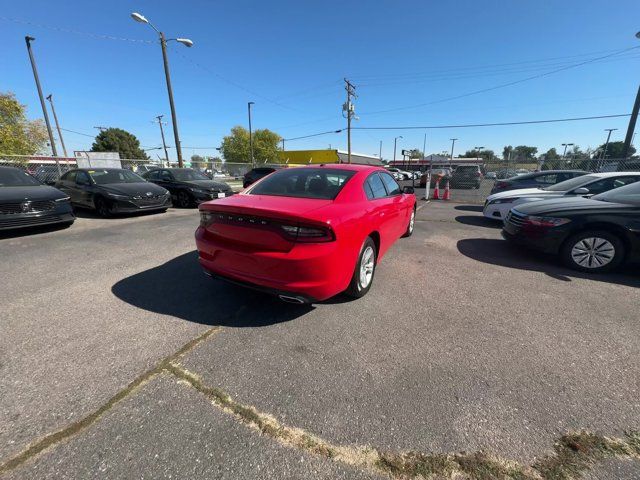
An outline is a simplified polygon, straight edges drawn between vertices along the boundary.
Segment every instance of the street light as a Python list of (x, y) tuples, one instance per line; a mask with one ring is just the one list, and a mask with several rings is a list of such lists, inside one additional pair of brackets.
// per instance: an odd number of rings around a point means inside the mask
[(574, 146), (574, 144), (572, 143), (563, 143), (560, 145), (564, 146), (563, 157), (563, 159), (566, 159), (566, 155), (567, 147), (570, 146)]
[(394, 138), (394, 157), (393, 155), (394, 164), (395, 166), (396, 157), (396, 153), (397, 139), (401, 138), (402, 140), (403, 136), (398, 136)]
[[(629, 150), (632, 143), (634, 133), (637, 119), (640, 109), (640, 87), (639, 85), (635, 101), (629, 121), (624, 143), (623, 148), (622, 156), (625, 161), (629, 156)], [(635, 34), (636, 38), (640, 39), (640, 31)]]
[(249, 129), (250, 151), (250, 155), (252, 167), (255, 167), (253, 147), (252, 138), (252, 125), (251, 110), (251, 106), (255, 104), (255, 102), (251, 101), (252, 102), (248, 102), (248, 113)]
[(158, 34), (161, 45), (162, 51), (165, 74), (170, 105), (174, 135), (176, 152), (178, 161), (178, 167), (183, 168), (183, 162), (178, 130), (177, 119), (174, 102), (168, 61), (166, 49), (166, 43), (169, 41), (175, 41), (189, 47), (193, 47), (193, 42), (187, 38), (176, 38), (166, 39), (164, 33), (160, 31), (145, 17), (141, 13), (134, 12), (130, 15), (136, 22), (148, 24)]

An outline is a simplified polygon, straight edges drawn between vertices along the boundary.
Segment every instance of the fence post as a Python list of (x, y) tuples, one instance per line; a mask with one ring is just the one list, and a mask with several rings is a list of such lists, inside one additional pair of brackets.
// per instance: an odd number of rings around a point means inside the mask
[(58, 173), (58, 177), (59, 179), (62, 175), (62, 173), (60, 165), (57, 157), (56, 156), (55, 161), (57, 167)]

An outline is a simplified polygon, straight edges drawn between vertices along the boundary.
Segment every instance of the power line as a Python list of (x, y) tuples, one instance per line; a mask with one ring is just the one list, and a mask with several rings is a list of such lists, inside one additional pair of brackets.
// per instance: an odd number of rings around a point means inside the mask
[(123, 41), (146, 44), (151, 44), (156, 42), (148, 40), (127, 38), (101, 34), (97, 34), (88, 32), (80, 31), (38, 23), (10, 17), (0, 16), (0, 20), (26, 25), (35, 26), (35, 27), (48, 29), (64, 33), (70, 33), (72, 34), (86, 36), (99, 39), (110, 40)]
[(332, 130), (313, 134), (285, 139), (283, 140), (287, 141), (290, 141), (309, 138), (314, 137), (330, 134), (340, 133), (344, 130), (343, 129), (340, 129), (336, 130)]
[(421, 129), (436, 129), (459, 128), (487, 127), (492, 126), (501, 126), (550, 123), (566, 122), (612, 118), (628, 117), (631, 114), (615, 114), (611, 115), (606, 115), (582, 117), (565, 118), (559, 119), (536, 120), (526, 121), (501, 122), (491, 123), (469, 124), (449, 125), (406, 126), (382, 127), (352, 127), (352, 129), (363, 130), (398, 130)]
[(606, 55), (563, 67), (539, 74), (506, 83), (466, 93), (433, 101), (417, 104), (415, 105), (363, 113), (363, 114), (372, 115), (412, 109), (463, 98), (504, 88), (536, 79), (548, 76), (556, 73), (588, 64), (623, 53), (640, 48), (635, 46)]
[(88, 137), (95, 138), (95, 135), (93, 135), (76, 131), (64, 128), (61, 128), (61, 130), (79, 135)]

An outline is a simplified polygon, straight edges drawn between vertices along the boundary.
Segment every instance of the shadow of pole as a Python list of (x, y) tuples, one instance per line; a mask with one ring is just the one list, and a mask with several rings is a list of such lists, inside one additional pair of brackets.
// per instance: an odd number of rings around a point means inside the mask
[(160, 314), (173, 316), (187, 321), (214, 326), (241, 327), (261, 327), (295, 319), (313, 310), (312, 306), (288, 304), (272, 296), (211, 279), (204, 275), (198, 261), (197, 251), (193, 251), (177, 257), (161, 265), (126, 278), (113, 285), (112, 292), (118, 298), (136, 307)]

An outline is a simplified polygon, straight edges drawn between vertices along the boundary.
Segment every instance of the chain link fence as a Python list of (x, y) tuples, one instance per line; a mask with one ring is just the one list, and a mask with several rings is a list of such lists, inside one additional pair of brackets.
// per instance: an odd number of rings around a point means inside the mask
[[(560, 159), (543, 162), (507, 162), (499, 160), (478, 164), (479, 175), (470, 181), (456, 182), (456, 175), (462, 176), (462, 170), (458, 175), (455, 168), (441, 178), (440, 188), (444, 189), (447, 179), (451, 180), (451, 199), (458, 202), (483, 203), (497, 182), (516, 176), (538, 171), (553, 170), (582, 170), (590, 172), (640, 171), (640, 158), (634, 157), (628, 159)], [(7, 155), (0, 154), (0, 166), (9, 166), (19, 168), (26, 171), (43, 183), (54, 184), (63, 173), (75, 168), (104, 168), (108, 166), (129, 169), (139, 174), (158, 168), (174, 168), (178, 166), (176, 162), (167, 163), (156, 160), (92, 158), (74, 158)], [(235, 163), (207, 161), (185, 162), (184, 166), (196, 169), (213, 179), (227, 183), (235, 191), (242, 189), (243, 175), (253, 168), (250, 163)], [(298, 166), (293, 164), (281, 164), (259, 163), (254, 168), (282, 168)], [(416, 178), (402, 183), (419, 185), (420, 179)], [(551, 173), (547, 181), (553, 182)], [(435, 179), (430, 186), (435, 187)], [(421, 197), (423, 192), (416, 192)]]

